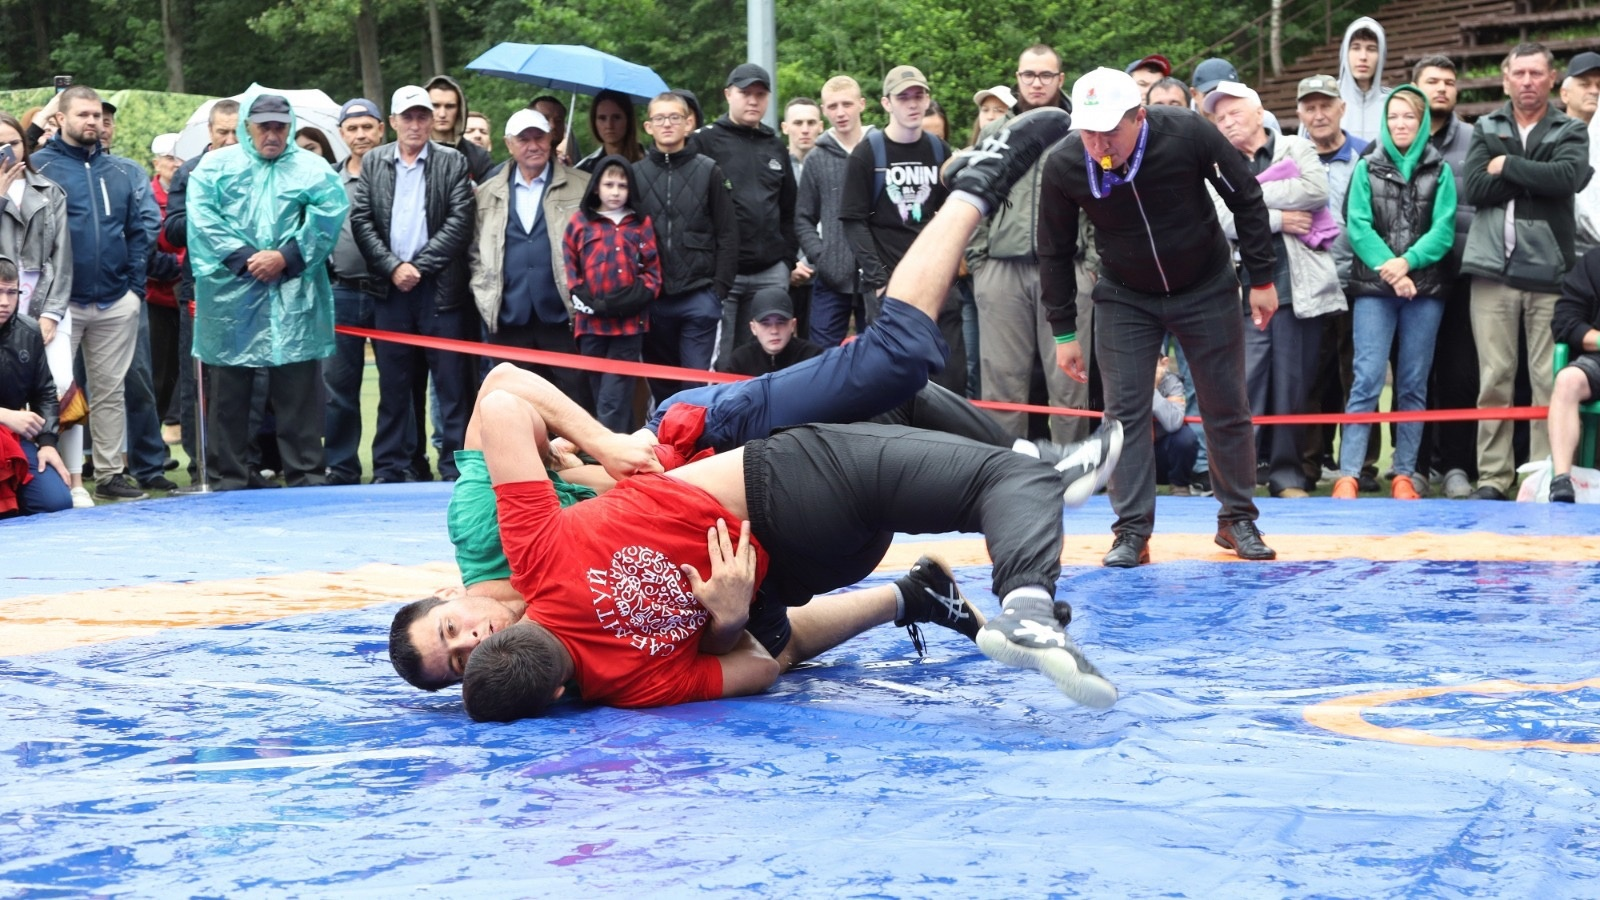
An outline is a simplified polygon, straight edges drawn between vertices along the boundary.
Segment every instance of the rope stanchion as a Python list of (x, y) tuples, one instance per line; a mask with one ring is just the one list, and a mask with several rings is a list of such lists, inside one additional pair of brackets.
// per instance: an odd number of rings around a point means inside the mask
[[(654, 364), (623, 361), (446, 338), (440, 338), (340, 325), (335, 332), (356, 337), (393, 342), (421, 348), (458, 352), (498, 359), (610, 374), (703, 383), (727, 383), (748, 380), (749, 376)], [(1548, 417), (1548, 407), (1517, 407), (1492, 409), (1476, 408), (1343, 414), (1266, 415), (1252, 418), (1252, 425), (1378, 424), (1416, 422), (1505, 421), (1540, 421)], [(984, 409), (1086, 418), (1103, 418), (1104, 412), (1098, 411), (996, 401), (972, 400), (973, 405)], [(1194, 423), (1202, 421), (1200, 417), (1190, 415), (1184, 421)]]

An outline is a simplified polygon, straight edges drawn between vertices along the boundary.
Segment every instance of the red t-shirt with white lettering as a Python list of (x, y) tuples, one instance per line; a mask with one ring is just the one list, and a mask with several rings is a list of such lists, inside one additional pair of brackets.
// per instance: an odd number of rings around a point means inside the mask
[[(595, 499), (561, 509), (551, 482), (543, 480), (500, 484), (495, 487), (502, 545), (512, 568), (512, 584), (525, 598), (528, 617), (549, 629), (572, 655), (577, 683), (586, 701), (621, 707), (648, 707), (717, 698), (723, 693), (719, 659), (699, 652), (697, 643), (709, 615), (692, 594), (678, 565), (693, 565), (703, 578), (711, 577), (706, 534), (719, 517), (727, 521), (735, 543), (740, 522), (706, 491), (663, 474), (631, 477)], [(757, 554), (757, 584), (765, 574), (768, 556), (751, 538)]]

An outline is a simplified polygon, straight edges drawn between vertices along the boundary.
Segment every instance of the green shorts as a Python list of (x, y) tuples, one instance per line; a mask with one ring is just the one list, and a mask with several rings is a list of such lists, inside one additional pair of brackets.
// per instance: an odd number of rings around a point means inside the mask
[[(488, 580), (511, 578), (511, 569), (501, 544), (496, 506), (496, 498), (482, 450), (457, 450), (454, 456), (459, 473), (447, 509), (447, 526), (464, 586)], [(565, 482), (556, 472), (546, 470), (563, 508), (596, 496), (596, 492), (590, 488)]]

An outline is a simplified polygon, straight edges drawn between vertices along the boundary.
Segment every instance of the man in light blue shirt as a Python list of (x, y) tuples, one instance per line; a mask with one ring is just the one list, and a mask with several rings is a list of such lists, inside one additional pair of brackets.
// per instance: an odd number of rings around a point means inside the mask
[[(468, 294), (467, 250), (472, 236), (475, 207), (467, 160), (456, 150), (429, 141), (434, 107), (426, 90), (406, 85), (393, 94), (389, 119), (398, 140), (371, 150), (363, 160), (351, 210), (351, 231), (373, 277), (388, 281), (387, 296), (375, 303), (374, 325), (379, 330), (461, 340), (480, 338)], [(431, 373), (439, 401), (443, 445), (438, 463), (440, 476), (451, 481), (456, 475), (454, 451), (461, 448), (477, 385), (476, 356), (436, 350), (423, 350), (381, 340), (373, 347), (379, 374), (379, 410), (373, 453), (374, 483), (408, 481), (426, 475), (413, 469), (412, 459), (426, 450), (423, 425), (427, 410), (416, 389)]]

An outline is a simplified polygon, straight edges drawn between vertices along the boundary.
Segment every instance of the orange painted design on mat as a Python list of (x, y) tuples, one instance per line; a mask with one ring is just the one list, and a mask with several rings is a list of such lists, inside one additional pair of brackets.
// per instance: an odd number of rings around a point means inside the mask
[(1499, 740), (1440, 736), (1416, 729), (1374, 725), (1363, 717), (1363, 712), (1390, 704), (1454, 693), (1465, 693), (1489, 695), (1531, 692), (1558, 693), (1587, 688), (1600, 688), (1600, 677), (1561, 684), (1534, 684), (1505, 680), (1495, 680), (1462, 685), (1408, 688), (1366, 693), (1325, 701), (1307, 709), (1303, 714), (1306, 721), (1319, 728), (1357, 738), (1418, 746), (1496, 751), (1530, 749), (1580, 753), (1600, 753), (1600, 744), (1539, 740)]
[[(412, 566), (369, 565), (344, 573), (311, 572), (209, 582), (147, 584), (90, 591), (0, 599), (0, 656), (11, 656), (124, 638), (172, 627), (199, 627), (254, 622), (319, 611), (357, 608), (423, 596), (459, 580), (456, 568), (447, 561)], [(1266, 535), (1282, 562), (1358, 558), (1379, 561), (1424, 559), (1443, 561), (1592, 561), (1600, 558), (1600, 537), (1510, 536), (1486, 533), (1453, 534), (1413, 533), (1395, 536), (1349, 535)], [(904, 571), (923, 553), (937, 553), (953, 566), (990, 564), (982, 539), (961, 538), (941, 541), (911, 541), (893, 544), (878, 570), (887, 572)], [(1215, 545), (1210, 534), (1157, 534), (1150, 543), (1153, 563), (1187, 560), (1248, 564)], [(1098, 566), (1112, 539), (1109, 534), (1068, 535), (1063, 542), (1062, 563), (1071, 566)]]
[(310, 572), (205, 582), (159, 583), (0, 600), (0, 656), (13, 656), (135, 636), (170, 628), (248, 623), (320, 611), (350, 609), (424, 596), (438, 588), (459, 582), (459, 573), (452, 563), (431, 563), (414, 566), (371, 564), (343, 573)]

